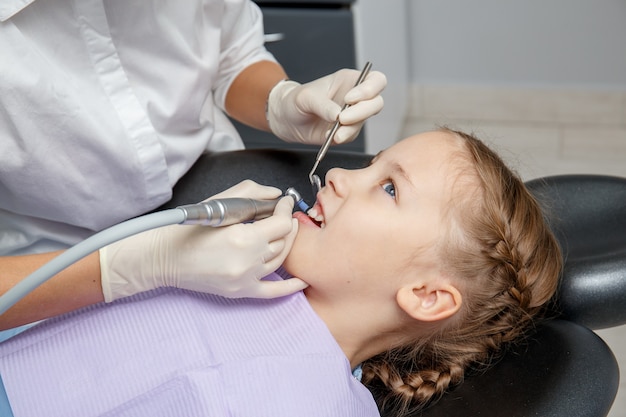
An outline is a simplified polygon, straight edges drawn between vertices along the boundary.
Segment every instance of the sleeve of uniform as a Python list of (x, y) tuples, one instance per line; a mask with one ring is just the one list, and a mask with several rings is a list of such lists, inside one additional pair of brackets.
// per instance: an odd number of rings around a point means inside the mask
[(226, 95), (232, 82), (242, 70), (254, 63), (261, 61), (277, 61), (264, 45), (263, 18), (261, 11), (257, 5), (250, 1), (244, 0), (225, 0), (224, 5), (224, 13), (222, 21), (220, 63), (214, 91), (215, 104), (223, 110), (225, 109), (225, 104)]

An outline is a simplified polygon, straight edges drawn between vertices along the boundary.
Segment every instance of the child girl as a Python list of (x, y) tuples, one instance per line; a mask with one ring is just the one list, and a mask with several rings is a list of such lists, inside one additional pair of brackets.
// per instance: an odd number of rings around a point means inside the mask
[(520, 179), (509, 170), (498, 156), (476, 138), (461, 132), (443, 129), (405, 139), (376, 156), (369, 167), (358, 171), (330, 170), (316, 206), (324, 227), (320, 230), (304, 220), (285, 265), (293, 275), (304, 278), (310, 286), (305, 292), (309, 302), (326, 323), (354, 367), (362, 363), (364, 384), (384, 384), (389, 394), (377, 400), (388, 409), (397, 408), (389, 415), (402, 415), (408, 408), (421, 407), (442, 395), (449, 386), (460, 383), (469, 367), (485, 363), (507, 343), (519, 338), (554, 294), (562, 264), (559, 246), (546, 224), (537, 204)]
[[(0, 372), (15, 415), (152, 415), (361, 416), (378, 415), (378, 405), (398, 415), (430, 403), (452, 385), (460, 382), (468, 368), (485, 363), (507, 343), (520, 338), (556, 290), (561, 263), (559, 248), (537, 205), (520, 180), (484, 144), (464, 133), (444, 129), (409, 137), (377, 155), (368, 167), (353, 172), (335, 168), (329, 171), (312, 213), (315, 220), (296, 212), (299, 228), (283, 269), (310, 284), (304, 292), (269, 300), (233, 299), (172, 289), (157, 290), (53, 319), (0, 345)], [(386, 387), (386, 394), (376, 400), (352, 375), (352, 370), (361, 367), (364, 384)]]

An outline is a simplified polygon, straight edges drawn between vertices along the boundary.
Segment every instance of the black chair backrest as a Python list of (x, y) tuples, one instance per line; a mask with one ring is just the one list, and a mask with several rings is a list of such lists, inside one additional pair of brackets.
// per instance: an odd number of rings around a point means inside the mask
[[(626, 316), (625, 300), (626, 270), (625, 251), (626, 243), (626, 180), (612, 177), (564, 176), (531, 181), (528, 185), (543, 207), (567, 257), (565, 272), (557, 303), (561, 318), (540, 324), (525, 342), (511, 348), (496, 365), (483, 373), (468, 376), (465, 382), (447, 394), (433, 406), (415, 415), (426, 417), (506, 416), (511, 417), (602, 417), (607, 415), (615, 397), (619, 383), (619, 372), (616, 360), (607, 345), (587, 327), (605, 327), (623, 323)], [(314, 202), (308, 175), (316, 155), (314, 151), (260, 150), (244, 150), (203, 156), (175, 187), (173, 199), (162, 208), (197, 202), (246, 179), (281, 188), (295, 187), (309, 204)], [(317, 172), (324, 174), (330, 167), (359, 168), (367, 165), (371, 157), (363, 154), (332, 151), (324, 159)], [(383, 410), (382, 416), (392, 416)]]
[(626, 178), (600, 175), (562, 175), (530, 180), (527, 185), (539, 201), (562, 248), (566, 262), (557, 301), (558, 313), (564, 318), (594, 329), (612, 327), (626, 323)]

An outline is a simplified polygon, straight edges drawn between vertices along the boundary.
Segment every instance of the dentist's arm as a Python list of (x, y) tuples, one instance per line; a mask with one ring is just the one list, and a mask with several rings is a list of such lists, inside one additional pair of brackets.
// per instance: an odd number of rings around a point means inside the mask
[[(100, 280), (100, 267), (98, 253), (93, 253), (72, 265), (38, 287), (0, 316), (0, 330), (11, 328), (61, 314), (93, 304), (104, 301)], [(3, 294), (28, 275), (63, 252), (51, 252), (50, 253), (16, 256), (0, 257), (0, 293)]]
[(282, 67), (276, 63), (268, 61), (262, 61), (251, 65), (242, 71), (235, 79), (231, 85), (226, 96), (225, 109), (230, 116), (243, 123), (260, 130), (270, 131), (266, 116), (266, 105), (269, 94), (273, 87), (281, 81), (288, 77)]

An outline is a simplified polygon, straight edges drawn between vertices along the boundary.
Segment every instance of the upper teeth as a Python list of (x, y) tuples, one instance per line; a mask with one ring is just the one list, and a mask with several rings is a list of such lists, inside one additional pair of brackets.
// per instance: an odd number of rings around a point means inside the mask
[(309, 217), (320, 223), (321, 228), (325, 227), (325, 221), (324, 216), (320, 213), (318, 212), (316, 208), (311, 208), (307, 213)]

